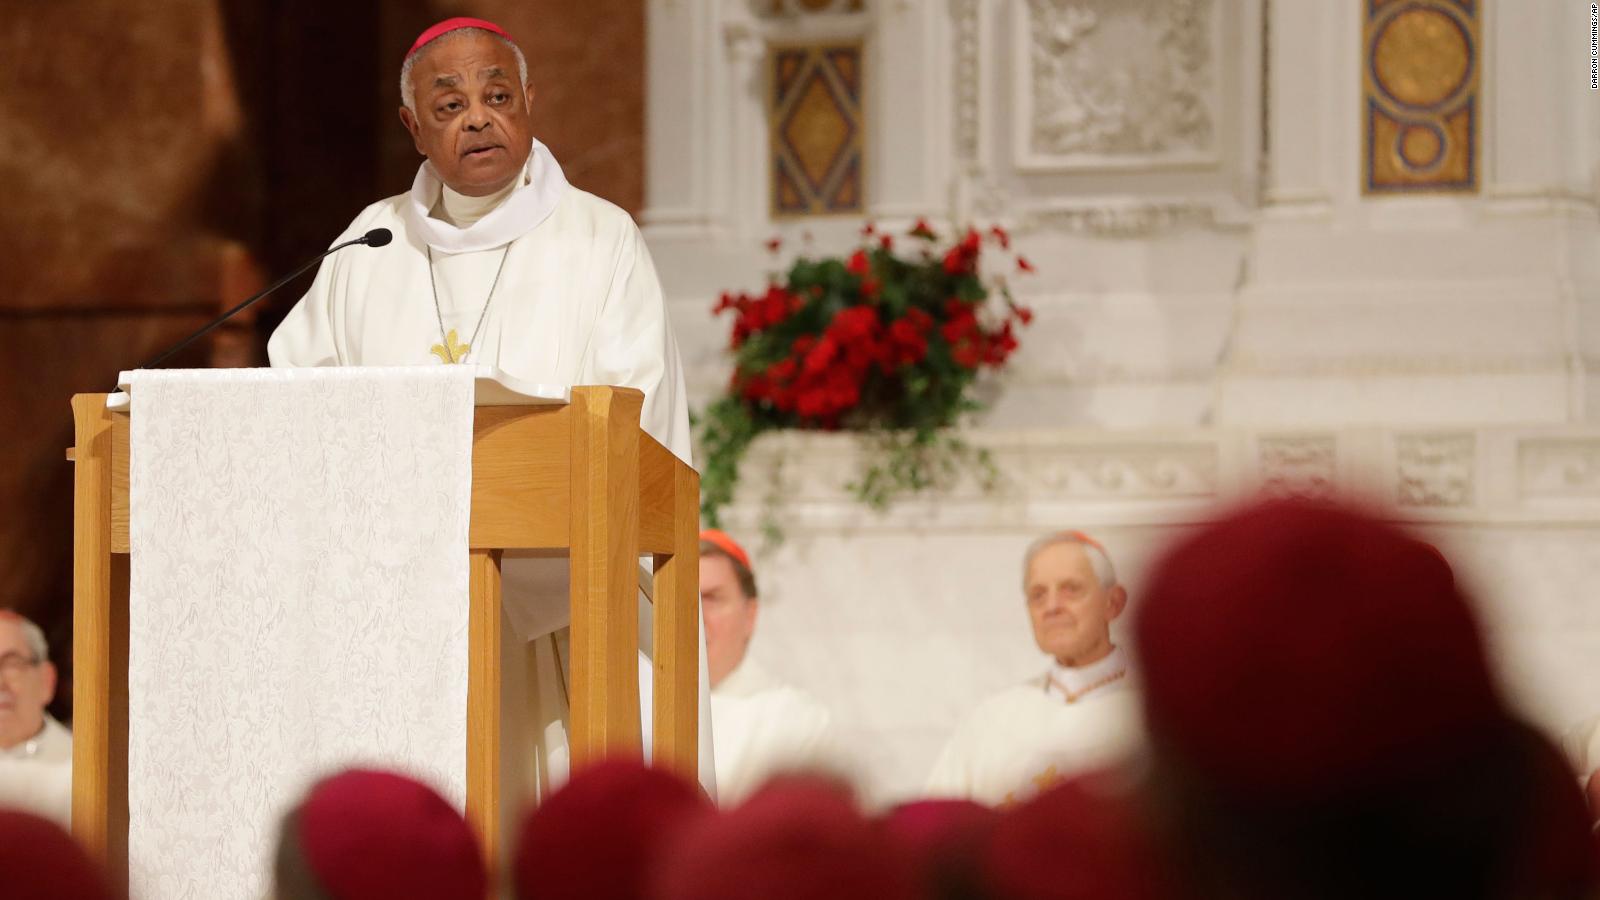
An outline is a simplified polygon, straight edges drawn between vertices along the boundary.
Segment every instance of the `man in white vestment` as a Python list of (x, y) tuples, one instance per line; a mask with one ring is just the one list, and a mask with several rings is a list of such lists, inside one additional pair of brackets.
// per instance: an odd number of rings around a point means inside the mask
[[(324, 260), (311, 288), (274, 332), (267, 347), (272, 366), (396, 366), (462, 364), (492, 366), (523, 382), (548, 385), (616, 385), (637, 388), (645, 395), (640, 419), (644, 430), (686, 463), (690, 461), (690, 436), (683, 374), (653, 263), (633, 219), (619, 207), (568, 184), (552, 153), (531, 135), (530, 111), (534, 93), (523, 54), (500, 27), (482, 20), (458, 18), (436, 24), (418, 38), (402, 64), (400, 119), (425, 159), (409, 192), (374, 203), (359, 214), (336, 243), (382, 227), (394, 233), (392, 243), (378, 248), (352, 247)], [(542, 791), (564, 780), (566, 772), (565, 630), (568, 623), (566, 560), (516, 558), (508, 554), (502, 566), (507, 619), (520, 637), (534, 643), (542, 749), (533, 769)], [(701, 780), (712, 790), (709, 731), (701, 715)], [(649, 694), (640, 701), (648, 717)]]
[(747, 654), (759, 613), (758, 588), (747, 551), (724, 532), (709, 530), (701, 532), (700, 583), (702, 616), (705, 629), (714, 728), (715, 764), (719, 801), (725, 805), (736, 804), (773, 775), (787, 770), (836, 766), (839, 761), (831, 736), (831, 718), (827, 709), (811, 695), (781, 682)]
[(1118, 583), (1111, 559), (1100, 544), (1082, 532), (1066, 531), (1044, 536), (1029, 547), (1024, 559), (1024, 594), (1036, 645), (1053, 660), (1045, 673), (987, 698), (962, 722), (939, 756), (926, 788), (931, 796), (965, 798), (992, 805), (1006, 805), (1021, 801), (1060, 780), (1116, 762), (1142, 742), (1137, 696), (1128, 683), (1128, 665), (1125, 652), (1113, 644), (1110, 626), (1126, 607), (1126, 590)]
[(72, 747), (72, 734), (44, 710), (53, 698), (57, 681), (56, 669), (48, 659), (48, 647), (42, 631), (33, 622), (13, 612), (0, 610), (0, 808), (20, 809), (54, 820), (65, 828), (70, 824)]

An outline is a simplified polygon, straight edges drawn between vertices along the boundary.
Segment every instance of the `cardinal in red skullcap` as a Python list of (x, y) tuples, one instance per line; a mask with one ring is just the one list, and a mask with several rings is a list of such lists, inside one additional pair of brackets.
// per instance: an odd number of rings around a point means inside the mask
[(1440, 552), (1368, 511), (1308, 501), (1272, 501), (1237, 510), (1176, 544), (1156, 565), (1134, 630), (1145, 677), (1145, 707), (1153, 754), (1150, 795), (1157, 831), (1199, 893), (1251, 898), (1419, 897), (1507, 897), (1532, 794), (1527, 729), (1508, 712), (1489, 666), (1476, 616)]
[(699, 582), (705, 639), (718, 801), (734, 806), (770, 777), (793, 770), (837, 768), (842, 757), (833, 729), (830, 711), (810, 693), (778, 679), (747, 652), (755, 630), (761, 603), (750, 554), (731, 535), (711, 528), (700, 532)]
[(912, 900), (917, 897), (914, 876), (905, 857), (895, 851), (884, 830), (861, 815), (848, 791), (834, 782), (812, 777), (783, 777), (768, 783), (735, 810), (698, 822), (671, 841), (654, 883), (656, 900)]
[(1106, 771), (1083, 775), (1058, 784), (1008, 812), (997, 823), (981, 857), (983, 896), (992, 900), (1168, 900), (1180, 896), (1172, 869), (1153, 839), (1131, 782), (1121, 773)]
[(518, 839), (513, 873), (519, 900), (578, 897), (590, 900), (633, 900), (645, 897), (648, 879), (661, 858), (661, 847), (676, 833), (713, 810), (698, 787), (671, 774), (631, 761), (608, 761), (579, 771), (568, 783), (527, 814)]
[(10, 900), (110, 900), (117, 895), (110, 888), (102, 873), (70, 835), (53, 822), (30, 813), (11, 810), (0, 810), (0, 896)]
[(484, 900), (488, 889), (488, 877), (479, 844), (460, 812), (432, 789), (408, 777), (385, 771), (350, 770), (320, 781), (283, 823), (274, 870), (275, 900)]
[[(535, 136), (537, 92), (512, 28), (483, 19), (456, 17), (437, 23), (393, 50), (396, 78), (395, 115), (420, 164), (408, 191), (371, 201), (331, 242), (345, 247), (323, 259), (309, 288), (273, 332), (266, 347), (272, 367), (383, 366), (469, 366), (533, 394), (567, 385), (607, 385), (633, 389), (643, 396), (633, 414), (641, 430), (686, 465), (692, 465), (687, 393), (680, 354), (650, 250), (630, 213), (568, 181), (555, 154)], [(529, 648), (536, 769), (551, 774), (539, 787), (560, 782), (570, 759), (564, 673), (570, 658), (559, 650), (570, 626), (568, 565), (565, 559), (506, 556), (501, 569), (509, 626)], [(701, 782), (714, 789), (709, 717), (700, 717)], [(649, 677), (641, 683), (643, 710), (649, 710)], [(558, 93), (578, 86), (555, 84)]]

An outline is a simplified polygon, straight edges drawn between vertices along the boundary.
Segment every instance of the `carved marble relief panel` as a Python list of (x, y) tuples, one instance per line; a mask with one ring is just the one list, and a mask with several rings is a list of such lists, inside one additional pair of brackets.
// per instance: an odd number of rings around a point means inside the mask
[(1058, 170), (1210, 164), (1216, 161), (1218, 146), (1217, 57), (1219, 46), (1214, 0), (1027, 0), (1014, 6), (1015, 162), (1019, 169)]
[(1446, 434), (1407, 434), (1396, 437), (1397, 502), (1404, 507), (1464, 507), (1473, 504), (1476, 444), (1473, 434), (1450, 433)]

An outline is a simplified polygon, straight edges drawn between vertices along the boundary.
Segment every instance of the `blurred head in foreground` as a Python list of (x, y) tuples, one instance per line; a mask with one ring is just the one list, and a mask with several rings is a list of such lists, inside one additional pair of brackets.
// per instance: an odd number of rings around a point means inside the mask
[(408, 777), (385, 771), (349, 770), (320, 781), (283, 821), (274, 868), (275, 900), (376, 900), (401, 897), (427, 897), (436, 900), (484, 900), (489, 886), (482, 852), (463, 815), (431, 788)]
[(110, 890), (99, 869), (72, 838), (61, 827), (46, 819), (20, 811), (0, 810), (0, 896), (12, 900), (110, 900), (117, 895)]
[(577, 772), (570, 781), (527, 815), (518, 838), (514, 868), (517, 896), (522, 899), (582, 897), (592, 900), (632, 900), (645, 897), (649, 876), (658, 864), (662, 845), (676, 832), (712, 810), (697, 786), (666, 772), (631, 761), (608, 761)]
[(1201, 894), (1236, 897), (1524, 897), (1515, 890), (1530, 832), (1550, 822), (1538, 810), (1570, 806), (1540, 773), (1545, 742), (1509, 715), (1490, 669), (1476, 618), (1443, 557), (1434, 548), (1361, 509), (1301, 501), (1272, 501), (1237, 510), (1176, 544), (1156, 566), (1134, 633), (1145, 676), (1145, 706), (1153, 754), (1152, 793), (1160, 827)]
[(910, 864), (893, 847), (882, 828), (862, 816), (847, 788), (829, 779), (807, 776), (785, 776), (773, 780), (732, 811), (695, 822), (671, 841), (655, 881), (657, 900), (741, 900), (757, 896), (766, 900), (911, 900), (917, 896)]

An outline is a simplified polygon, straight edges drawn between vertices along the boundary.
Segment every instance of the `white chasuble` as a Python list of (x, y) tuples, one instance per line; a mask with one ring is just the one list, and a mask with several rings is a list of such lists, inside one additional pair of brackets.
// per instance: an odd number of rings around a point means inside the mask
[(845, 763), (832, 733), (830, 713), (819, 701), (803, 691), (781, 683), (748, 656), (711, 691), (718, 800), (724, 806), (736, 805), (772, 776), (788, 771), (816, 768), (837, 769)]
[(134, 371), (127, 382), (135, 401), (130, 423), (130, 545), (128, 701), (128, 850), (133, 896), (155, 900), (254, 900), (266, 895), (278, 820), (315, 779), (347, 765), (372, 765), (414, 773), (457, 804), (464, 803), (466, 767), (468, 533), (474, 380), (472, 369), (407, 369)]
[(930, 796), (964, 798), (991, 805), (1004, 806), (1023, 801), (1059, 781), (1119, 762), (1142, 745), (1143, 731), (1138, 695), (1119, 673), (1125, 670), (1124, 658), (1119, 651), (1096, 667), (1112, 673), (1113, 679), (1080, 676), (1059, 666), (1044, 675), (999, 692), (981, 703), (959, 726), (936, 761), (925, 792)]
[(14, 747), (0, 750), (0, 808), (24, 810), (52, 820), (64, 828), (70, 828), (71, 803), (72, 733), (47, 713), (42, 728), (38, 734)]
[[(448, 214), (443, 187), (429, 162), (421, 166), (410, 192), (369, 205), (334, 242), (346, 241), (379, 227), (393, 231), (393, 242), (381, 248), (350, 247), (324, 260), (312, 286), (272, 335), (268, 351), (273, 366), (442, 366), (448, 361), (492, 364), (515, 378), (540, 384), (628, 386), (643, 391), (642, 428), (684, 462), (691, 462), (687, 399), (678, 351), (650, 255), (631, 216), (611, 203), (569, 185), (550, 151), (536, 140), (517, 185), (487, 212), (477, 207), (465, 218)], [(531, 767), (541, 793), (565, 779), (567, 713), (563, 673), (571, 661), (559, 651), (569, 619), (567, 561), (507, 556), (502, 566), (506, 616), (519, 639), (533, 643), (536, 723), (544, 739)], [(716, 796), (708, 718), (701, 715), (701, 781)], [(701, 640), (701, 709), (709, 708)], [(642, 715), (648, 716), (649, 693), (641, 692)]]

